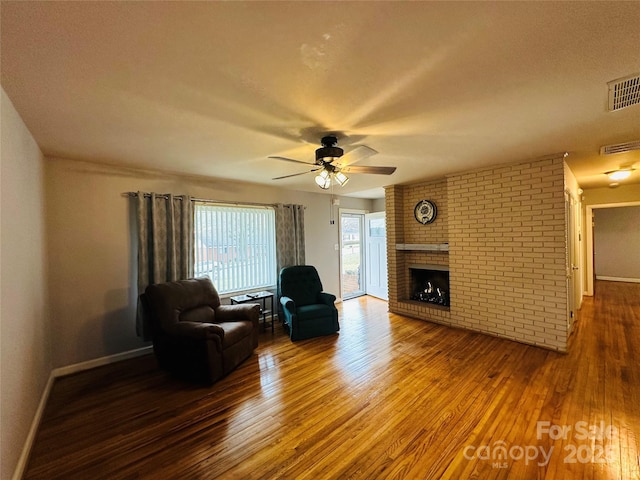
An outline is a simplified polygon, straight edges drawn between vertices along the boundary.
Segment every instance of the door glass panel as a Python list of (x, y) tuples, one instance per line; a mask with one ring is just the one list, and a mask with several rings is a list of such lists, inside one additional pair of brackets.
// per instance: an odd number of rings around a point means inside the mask
[(341, 276), (342, 298), (346, 299), (365, 294), (364, 288), (363, 255), (363, 214), (341, 213), (340, 217), (341, 235)]

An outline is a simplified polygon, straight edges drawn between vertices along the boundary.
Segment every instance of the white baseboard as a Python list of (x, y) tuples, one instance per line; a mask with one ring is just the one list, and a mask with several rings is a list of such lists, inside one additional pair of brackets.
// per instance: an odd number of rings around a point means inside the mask
[(132, 358), (152, 353), (153, 346), (148, 346), (137, 349), (103, 357), (79, 363), (57, 368), (53, 370), (55, 378), (64, 376), (105, 365)]
[(152, 352), (153, 346), (148, 346), (137, 349), (70, 365), (64, 367), (56, 368), (51, 371), (33, 419), (24, 445), (13, 475), (11, 480), (20, 480), (23, 476), (34, 441), (53, 385), (56, 378), (116, 362), (144, 355)]
[(26, 468), (31, 448), (35, 439), (40, 422), (49, 397), (50, 392), (54, 382), (55, 377), (53, 371), (51, 371), (43, 392), (32, 422), (20, 456), (13, 474), (12, 480), (19, 480), (23, 477), (24, 471)]
[(596, 279), (599, 280), (611, 281), (622, 282), (636, 283), (640, 283), (640, 279), (638, 278), (625, 278), (621, 277), (601, 276), (596, 276)]

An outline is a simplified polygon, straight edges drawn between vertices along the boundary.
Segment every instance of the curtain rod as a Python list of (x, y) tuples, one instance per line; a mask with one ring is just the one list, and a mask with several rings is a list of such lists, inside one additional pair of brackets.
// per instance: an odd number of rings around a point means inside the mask
[[(275, 207), (277, 204), (272, 204), (249, 202), (236, 202), (216, 200), (197, 198), (191, 198), (192, 203), (193, 202), (215, 204), (221, 204), (242, 206), (244, 205), (266, 207)], [(139, 192), (125, 192), (122, 196), (133, 197), (137, 197)], [(168, 198), (168, 194), (158, 194), (155, 196), (166, 199)], [(175, 198), (181, 200), (184, 198), (179, 195), (174, 197)], [(151, 195), (145, 192), (144, 197), (150, 197)], [(288, 208), (291, 206), (283, 203), (283, 206)]]

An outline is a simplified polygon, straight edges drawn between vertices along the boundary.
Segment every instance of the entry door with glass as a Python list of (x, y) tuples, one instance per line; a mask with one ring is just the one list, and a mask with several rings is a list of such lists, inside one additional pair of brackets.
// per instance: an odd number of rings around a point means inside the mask
[(341, 295), (344, 300), (366, 294), (365, 293), (364, 251), (364, 242), (363, 238), (364, 224), (364, 213), (354, 213), (340, 212), (341, 257)]

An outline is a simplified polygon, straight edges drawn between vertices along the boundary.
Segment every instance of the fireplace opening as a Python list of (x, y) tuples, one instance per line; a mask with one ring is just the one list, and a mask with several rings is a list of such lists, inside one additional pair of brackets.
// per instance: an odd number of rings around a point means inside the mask
[(448, 307), (450, 304), (449, 279), (449, 272), (448, 267), (437, 265), (413, 265), (409, 267), (410, 275), (410, 299), (412, 300)]

